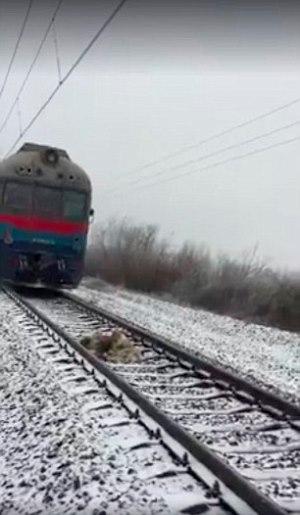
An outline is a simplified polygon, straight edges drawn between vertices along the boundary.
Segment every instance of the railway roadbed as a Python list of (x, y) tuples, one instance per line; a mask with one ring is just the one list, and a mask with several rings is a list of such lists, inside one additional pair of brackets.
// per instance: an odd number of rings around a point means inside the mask
[(135, 404), (60, 338), (46, 325), (31, 316), (1, 291), (0, 296), (0, 373), (0, 513), (7, 514), (81, 513), (97, 515), (114, 514), (142, 514), (207, 513), (213, 515), (240, 513), (251, 514), (255, 512), (244, 502), (223, 486), (207, 468), (197, 463), (188, 462), (185, 449), (164, 432), (162, 428), (143, 412), (138, 412)]
[(228, 370), (241, 374), (247, 380), (285, 398), (295, 403), (300, 403), (300, 376), (299, 372), (300, 352), (300, 334), (294, 333), (260, 325), (217, 314), (198, 308), (194, 308), (154, 296), (135, 292), (124, 288), (115, 287), (91, 278), (86, 278), (76, 291), (76, 295), (92, 304), (124, 318), (150, 331), (171, 342), (179, 342), (182, 347), (194, 353), (199, 357), (204, 356)]
[[(127, 427), (129, 419), (145, 429), (151, 442), (156, 437), (156, 444), (162, 447), (179, 468), (176, 473), (162, 457), (163, 478), (178, 478), (182, 474), (196, 482), (192, 490), (188, 487), (190, 497), (187, 501), (185, 486), (180, 480), (170, 488), (166, 484), (162, 484), (160, 513), (205, 513), (246, 513), (251, 512), (264, 514), (299, 513), (299, 451), (299, 409), (283, 400), (199, 359), (177, 347), (100, 310), (95, 309), (71, 295), (55, 295), (43, 298), (33, 295), (29, 298), (7, 291), (8, 296), (27, 322), (29, 332), (38, 342), (36, 348), (53, 363), (60, 364), (64, 375), (74, 363), (90, 375), (87, 379), (81, 371), (74, 375), (71, 371), (70, 386), (75, 382), (76, 388), (85, 392), (88, 383), (88, 394), (99, 395), (90, 383), (95, 381), (95, 370), (103, 377), (95, 382), (102, 385), (107, 394), (120, 404), (114, 415), (109, 412), (109, 427)], [(134, 365), (114, 364), (105, 364), (88, 353), (79, 343), (81, 336), (95, 329), (108, 330), (117, 327), (121, 328), (139, 349), (142, 359)], [(157, 513), (144, 506), (141, 510), (127, 513)], [(67, 361), (59, 359), (56, 353), (68, 353)], [(127, 411), (127, 421), (118, 415), (121, 409)], [(105, 413), (106, 407), (97, 414), (99, 432), (99, 420)], [(144, 477), (142, 466), (137, 477)], [(205, 488), (199, 497), (199, 485)], [(65, 377), (62, 382), (70, 383)]]

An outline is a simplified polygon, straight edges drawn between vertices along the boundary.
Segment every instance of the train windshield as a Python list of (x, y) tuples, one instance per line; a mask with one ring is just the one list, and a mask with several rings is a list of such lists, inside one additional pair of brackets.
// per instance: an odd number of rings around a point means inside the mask
[(49, 218), (59, 218), (61, 215), (61, 211), (62, 195), (61, 190), (53, 188), (40, 186), (36, 186), (34, 194), (34, 209), (35, 213), (42, 217)]
[(30, 214), (32, 205), (32, 186), (28, 184), (21, 183), (15, 182), (7, 182), (5, 187), (3, 204), (7, 208), (14, 213)]
[(79, 192), (69, 190), (71, 191), (64, 191), (63, 202), (63, 214), (64, 218), (69, 220), (76, 221), (80, 221), (86, 218), (86, 194)]

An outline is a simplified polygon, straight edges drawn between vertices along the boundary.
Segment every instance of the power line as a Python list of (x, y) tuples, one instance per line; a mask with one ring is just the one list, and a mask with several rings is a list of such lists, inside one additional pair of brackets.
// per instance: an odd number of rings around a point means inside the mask
[(52, 27), (54, 44), (56, 57), (56, 61), (58, 74), (58, 79), (60, 83), (61, 81), (62, 76), (61, 71), (61, 66), (59, 54), (58, 42), (57, 33), (55, 25), (55, 23), (53, 23)]
[(18, 49), (21, 40), (27, 23), (32, 6), (34, 0), (30, 0), (29, 3), (21, 29), (21, 30), (16, 43), (15, 48), (10, 61), (7, 72), (2, 85), (0, 92), (0, 99), (2, 95), (9, 77), (11, 69), (13, 65)]
[[(196, 148), (205, 144), (228, 134), (236, 130), (244, 127), (253, 123), (290, 107), (300, 102), (300, 97), (298, 97), (293, 100), (287, 103), (280, 105), (276, 107), (271, 110), (267, 111), (245, 121), (235, 125), (216, 133), (212, 135), (207, 138), (201, 140), (194, 144), (186, 146), (174, 152), (168, 154), (161, 158), (147, 163), (125, 174), (124, 178), (135, 174), (148, 168), (155, 166), (164, 162), (183, 153)], [(121, 176), (117, 177), (121, 179)]]
[(19, 98), (17, 100), (17, 112), (19, 128), (19, 133), (22, 134), (22, 120), (20, 107)]
[(223, 160), (206, 166), (199, 169), (190, 171), (172, 176), (164, 180), (156, 181), (152, 183), (139, 186), (135, 190), (146, 188), (150, 188), (159, 184), (167, 183), (177, 179), (197, 173), (211, 169), (213, 169), (228, 163), (246, 158), (253, 155), (265, 152), (271, 149), (289, 144), (294, 142), (300, 139), (300, 134), (299, 136), (278, 142), (262, 148), (258, 149)]
[(286, 140), (258, 149), (242, 154), (212, 164), (202, 168), (198, 170), (195, 170), (176, 175), (163, 181), (159, 181), (155, 183), (152, 183), (145, 186), (150, 187), (159, 184), (170, 182), (170, 180), (175, 180), (175, 179), (190, 175), (202, 171), (215, 168), (224, 164), (235, 161), (244, 159), (245, 158), (257, 154), (262, 153), (274, 148), (292, 143), (300, 139), (300, 135), (293, 138)]
[(14, 143), (9, 150), (5, 155), (5, 158), (12, 151), (21, 139), (28, 131), (39, 117), (51, 101), (61, 87), (67, 80), (80, 63), (85, 56), (101, 35), (109, 25), (120, 10), (126, 2), (128, 0), (121, 0), (117, 6), (113, 11), (88, 44), (73, 64), (68, 71), (62, 78), (58, 85), (56, 86), (47, 99), (42, 105), (24, 129), (22, 135), (17, 138)]
[[(215, 156), (222, 153), (233, 149), (253, 142), (274, 134), (279, 132), (285, 130), (289, 129), (300, 124), (300, 120), (291, 123), (266, 132), (260, 134), (256, 136), (222, 148), (194, 159), (189, 160), (174, 166), (157, 172), (153, 174), (145, 176), (142, 176), (134, 180), (128, 182), (123, 185), (127, 186), (134, 185), (146, 179), (150, 179), (164, 174), (187, 166)], [(113, 188), (106, 191), (105, 193), (112, 192), (116, 190)]]
[(0, 134), (2, 133), (8, 122), (21, 94), (22, 93), (29, 78), (43, 47), (50, 31), (53, 24), (60, 8), (64, 0), (59, 0), (44, 34), (38, 48), (33, 60), (30, 66), (22, 84), (17, 94), (15, 99), (10, 108), (0, 128)]

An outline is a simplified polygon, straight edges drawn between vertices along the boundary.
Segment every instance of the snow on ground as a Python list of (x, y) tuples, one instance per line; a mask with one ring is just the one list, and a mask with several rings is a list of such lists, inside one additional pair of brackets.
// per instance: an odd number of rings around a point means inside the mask
[[(136, 514), (178, 513), (174, 506), (168, 506), (163, 498), (165, 493), (171, 496), (179, 490), (184, 497), (198, 492), (198, 485), (189, 475), (186, 481), (181, 474), (179, 483), (168, 492), (168, 485), (157, 486), (155, 480), (146, 480), (140, 477), (141, 470), (147, 470), (149, 475), (155, 474), (155, 466), (170, 463), (170, 457), (160, 445), (155, 451), (156, 465), (147, 450), (133, 451), (128, 447), (128, 441), (138, 442), (148, 438), (145, 429), (139, 425), (124, 426), (127, 433), (120, 436), (120, 428), (104, 424), (104, 409), (100, 414), (87, 401), (87, 394), (83, 392), (80, 385), (76, 389), (68, 380), (68, 374), (46, 357), (34, 336), (24, 321), (24, 316), (17, 307), (0, 293), (0, 513), (4, 515), (27, 514), (66, 514), (83, 513), (89, 515)], [(83, 373), (81, 367), (74, 363), (69, 374)], [(122, 417), (122, 408), (118, 405), (115, 409), (117, 416)], [(114, 416), (108, 409), (108, 422)], [(95, 406), (98, 402), (99, 394), (95, 393)], [(67, 354), (61, 349), (62, 358), (66, 359)]]
[(89, 301), (158, 334), (170, 341), (176, 342), (199, 355), (203, 356), (218, 364), (236, 372), (255, 383), (281, 394), (294, 402), (298, 402), (300, 397), (300, 334), (293, 333), (242, 321), (225, 316), (218, 315), (199, 309), (188, 307), (142, 294), (135, 293), (124, 289), (114, 288), (94, 279), (86, 279), (83, 283), (74, 293)]

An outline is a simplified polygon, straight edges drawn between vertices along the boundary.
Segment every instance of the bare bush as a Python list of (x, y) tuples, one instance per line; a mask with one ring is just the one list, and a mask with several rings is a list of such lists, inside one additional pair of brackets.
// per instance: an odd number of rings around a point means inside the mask
[(185, 244), (173, 257), (174, 263), (175, 275), (176, 279), (171, 286), (170, 292), (179, 300), (193, 304), (200, 304), (202, 293), (208, 286), (211, 280), (212, 270), (212, 261), (208, 251), (204, 247), (196, 248), (190, 244)]
[(183, 245), (181, 249), (172, 252), (167, 242), (159, 238), (158, 227), (151, 225), (134, 225), (125, 219), (121, 221), (110, 220), (105, 227), (95, 225), (92, 236), (92, 241), (88, 249), (86, 260), (86, 274), (101, 278), (113, 284), (147, 292), (159, 292), (170, 295), (182, 302), (217, 312), (293, 330), (300, 330), (300, 279), (287, 277), (274, 272), (258, 257), (256, 248), (245, 253), (239, 262), (223, 254), (213, 260), (205, 247), (196, 247), (190, 244)]
[(93, 241), (88, 250), (86, 262), (86, 272), (90, 275), (96, 274), (113, 283), (144, 291), (162, 291), (167, 290), (174, 279), (173, 274), (173, 257), (169, 250), (166, 242), (158, 239), (158, 229), (152, 225), (140, 226), (132, 225), (126, 219), (120, 222), (110, 221), (106, 227), (101, 229), (97, 228), (93, 235)]
[(272, 325), (276, 325), (284, 329), (300, 331), (300, 281), (295, 282), (285, 275), (279, 278), (277, 289), (271, 300), (267, 318), (267, 321)]

